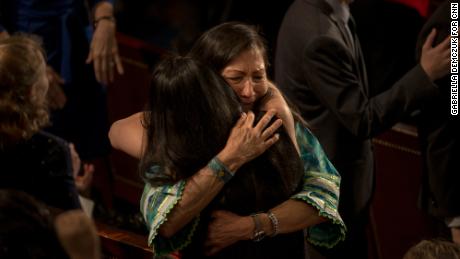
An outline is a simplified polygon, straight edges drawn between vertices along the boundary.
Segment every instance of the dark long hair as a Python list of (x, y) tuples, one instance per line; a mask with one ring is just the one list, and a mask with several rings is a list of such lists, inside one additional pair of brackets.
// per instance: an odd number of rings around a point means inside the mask
[(238, 55), (245, 51), (253, 49), (258, 49), (263, 56), (266, 67), (269, 66), (266, 48), (266, 41), (260, 34), (257, 28), (247, 24), (236, 22), (227, 22), (216, 26), (205, 32), (202, 35), (196, 42), (190, 51), (188, 55), (199, 60), (208, 65), (218, 73), (219, 73)]
[(207, 67), (194, 59), (185, 57), (169, 57), (160, 62), (154, 70), (150, 86), (149, 111), (145, 114), (144, 122), (147, 133), (147, 146), (140, 165), (141, 174), (153, 185), (168, 183), (173, 183), (192, 175), (207, 164), (209, 160), (221, 150), (225, 145), (231, 129), (240, 116), (241, 108), (234, 93), (223, 78)]

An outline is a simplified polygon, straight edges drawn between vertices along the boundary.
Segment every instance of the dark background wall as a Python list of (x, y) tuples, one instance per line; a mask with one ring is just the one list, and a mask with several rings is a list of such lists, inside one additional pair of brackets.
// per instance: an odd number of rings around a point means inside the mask
[[(276, 47), (276, 36), (285, 11), (293, 1), (231, 0), (223, 0), (219, 1), (207, 0), (140, 0), (136, 1), (118, 0), (116, 4), (119, 31), (156, 45), (165, 49), (185, 53), (202, 32), (217, 24), (226, 21), (242, 21), (259, 26), (268, 41), (270, 58), (273, 58)], [(378, 93), (397, 79), (414, 65), (414, 53), (416, 37), (425, 19), (422, 15), (428, 14), (428, 0), (400, 0), (394, 1), (372, 0), (355, 0), (351, 5), (368, 67), (369, 78), (375, 92)]]

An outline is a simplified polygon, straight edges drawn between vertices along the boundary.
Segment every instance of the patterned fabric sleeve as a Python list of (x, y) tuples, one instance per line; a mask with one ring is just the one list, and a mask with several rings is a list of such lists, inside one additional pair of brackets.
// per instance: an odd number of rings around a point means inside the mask
[(332, 164), (328, 159), (316, 137), (305, 127), (298, 123), (296, 125), (296, 138), (299, 146), (304, 167), (304, 183), (302, 191), (292, 196), (291, 199), (304, 201), (318, 210), (319, 215), (329, 219), (329, 221), (313, 226), (308, 229), (308, 241), (312, 244), (329, 248), (333, 247), (340, 241), (345, 239), (346, 227), (338, 212), (339, 193), (339, 189), (341, 177)]
[(180, 181), (173, 185), (169, 185), (153, 187), (147, 182), (145, 185), (140, 204), (140, 209), (149, 228), (148, 244), (152, 247), (156, 257), (161, 256), (176, 251), (181, 250), (189, 244), (197, 226), (199, 221), (199, 215), (179, 231), (172, 238), (164, 238), (158, 235), (158, 230), (163, 223), (167, 221), (167, 216), (174, 207), (180, 200), (185, 186), (185, 181)]

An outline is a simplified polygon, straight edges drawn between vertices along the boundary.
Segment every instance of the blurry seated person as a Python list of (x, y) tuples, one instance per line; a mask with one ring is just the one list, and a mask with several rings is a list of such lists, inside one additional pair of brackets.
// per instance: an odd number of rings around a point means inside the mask
[[(83, 166), (83, 175), (78, 175), (81, 165), (77, 163), (72, 164), (71, 150), (65, 141), (40, 130), (48, 123), (47, 98), (48, 83), (44, 53), (36, 40), (24, 35), (16, 35), (0, 41), (0, 162), (1, 166), (0, 181), (0, 188), (10, 188), (24, 191), (51, 206), (65, 210), (70, 209), (80, 208), (77, 189), (74, 182), (74, 174), (78, 179), (80, 189), (87, 189), (88, 176), (93, 172), (92, 166)], [(74, 157), (79, 155), (73, 152)]]
[(54, 222), (55, 230), (61, 244), (71, 259), (97, 259), (101, 257), (100, 241), (94, 223), (85, 213), (80, 210), (72, 210), (61, 213), (57, 216)]
[(0, 258), (14, 259), (12, 258), (55, 259), (68, 258), (56, 235), (53, 224), (53, 217), (48, 209), (45, 205), (24, 192), (8, 189), (0, 189)]
[(93, 222), (80, 210), (71, 210), (54, 216), (61, 211), (49, 207), (34, 198), (25, 192), (8, 189), (0, 189), (0, 258), (11, 259), (15, 258), (28, 259), (61, 259), (65, 258), (78, 259), (96, 259), (100, 258), (100, 253), (99, 240)]
[[(150, 92), (150, 105), (144, 119), (147, 132), (145, 153), (142, 158), (140, 167), (146, 183), (141, 202), (141, 210), (150, 229), (149, 244), (154, 246), (155, 255), (162, 255), (180, 249), (184, 258), (305, 258), (305, 240), (327, 247), (332, 247), (344, 238), (345, 227), (337, 211), (340, 177), (333, 166), (325, 156), (317, 141), (305, 126), (298, 124), (296, 135), (302, 159), (298, 155), (296, 148), (280, 119), (273, 119), (276, 111), (270, 110), (257, 120), (253, 112), (244, 113), (235, 94), (222, 77), (206, 66), (191, 58), (172, 57), (160, 62), (154, 71)], [(259, 115), (259, 106), (252, 109)]]
[(423, 240), (409, 249), (404, 256), (403, 259), (460, 259), (460, 245), (455, 243), (450, 242), (441, 240), (435, 240)]

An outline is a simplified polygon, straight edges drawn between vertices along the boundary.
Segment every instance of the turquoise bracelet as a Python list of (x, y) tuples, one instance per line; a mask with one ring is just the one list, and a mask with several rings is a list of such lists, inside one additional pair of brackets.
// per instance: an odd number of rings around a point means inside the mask
[(227, 183), (234, 175), (234, 173), (229, 170), (217, 157), (215, 157), (208, 163), (208, 167), (212, 170), (216, 177), (223, 181), (225, 183)]

